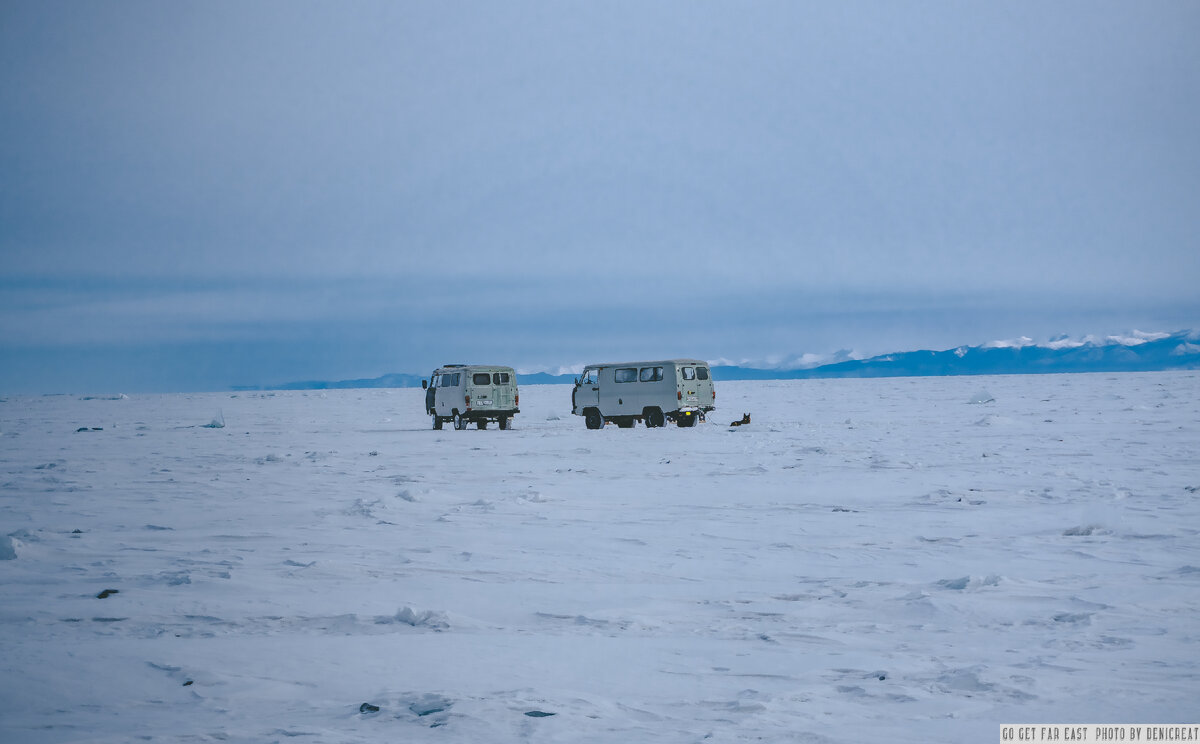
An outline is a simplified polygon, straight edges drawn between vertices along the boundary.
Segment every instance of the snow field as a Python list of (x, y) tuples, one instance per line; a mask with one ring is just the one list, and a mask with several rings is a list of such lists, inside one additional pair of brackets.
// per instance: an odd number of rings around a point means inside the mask
[[(730, 741), (903, 742), (997, 740), (1000, 722), (1188, 722), (1195, 717), (1200, 644), (1195, 618), (1200, 607), (1200, 375), (1193, 373), (718, 383), (717, 411), (695, 429), (588, 430), (569, 411), (569, 386), (524, 386), (513, 431), (431, 431), (419, 389), (153, 396), (8, 398), (0, 413), (0, 741), (110, 741)], [(753, 424), (729, 429), (747, 411)]]

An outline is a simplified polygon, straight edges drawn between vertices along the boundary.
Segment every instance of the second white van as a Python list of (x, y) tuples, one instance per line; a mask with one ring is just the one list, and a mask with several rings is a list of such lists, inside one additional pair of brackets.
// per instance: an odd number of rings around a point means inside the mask
[(696, 359), (672, 359), (668, 360), (587, 365), (576, 382), (572, 395), (572, 413), (583, 416), (587, 429), (599, 429), (611, 422), (622, 428), (630, 428), (640, 421), (648, 427), (662, 427), (669, 420), (681, 427), (690, 427), (715, 408), (715, 389), (707, 363)]

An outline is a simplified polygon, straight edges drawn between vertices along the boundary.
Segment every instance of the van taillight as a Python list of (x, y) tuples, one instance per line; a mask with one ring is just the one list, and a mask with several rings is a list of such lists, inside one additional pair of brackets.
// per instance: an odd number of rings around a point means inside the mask
[(519, 406), (519, 394), (520, 393), (516, 394), (514, 399), (515, 405)]
[(714, 389), (712, 393), (712, 397), (714, 401), (715, 400), (716, 394)]
[(470, 408), (470, 403), (471, 397), (469, 394), (464, 396), (465, 398), (465, 403), (466, 407)]
[(682, 399), (682, 392), (677, 390), (677, 398), (680, 402)]

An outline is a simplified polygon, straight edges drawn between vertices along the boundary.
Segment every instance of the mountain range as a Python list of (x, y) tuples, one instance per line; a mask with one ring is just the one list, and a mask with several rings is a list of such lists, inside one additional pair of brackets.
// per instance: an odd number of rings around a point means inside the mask
[[(847, 353), (841, 352), (826, 363), (810, 363), (799, 368), (779, 364), (760, 367), (743, 364), (713, 363), (712, 369), (714, 380), (747, 380), (1022, 374), (1101, 372), (1133, 372), (1200, 369), (1200, 333), (1187, 330), (1173, 333), (1134, 333), (1128, 336), (1088, 337), (1078, 340), (1062, 337), (1037, 345), (1027, 338), (937, 351), (927, 350), (900, 352), (860, 359), (847, 358)], [(370, 379), (292, 382), (269, 388), (285, 390), (402, 387), (420, 387), (423, 375), (394, 373)], [(575, 375), (538, 372), (519, 374), (521, 384), (560, 384), (573, 382)]]

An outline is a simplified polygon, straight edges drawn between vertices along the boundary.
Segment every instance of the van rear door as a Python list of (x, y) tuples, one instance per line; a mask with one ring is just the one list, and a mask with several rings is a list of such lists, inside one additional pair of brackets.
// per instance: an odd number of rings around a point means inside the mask
[(491, 373), (484, 371), (475, 371), (470, 374), (468, 378), (469, 387), (465, 393), (470, 396), (470, 408), (475, 409), (489, 409), (494, 407), (494, 400)]
[(679, 400), (681, 409), (692, 408), (711, 408), (713, 404), (713, 390), (711, 378), (707, 366), (703, 365), (683, 364), (678, 367)]
[(515, 408), (514, 391), (516, 385), (511, 373), (504, 371), (493, 371), (491, 375), (492, 389), (492, 398), (495, 408), (499, 410), (510, 410)]
[(715, 389), (710, 370), (707, 365), (696, 365), (697, 384), (696, 387), (697, 395), (701, 407), (707, 409), (711, 409), (715, 407)]

